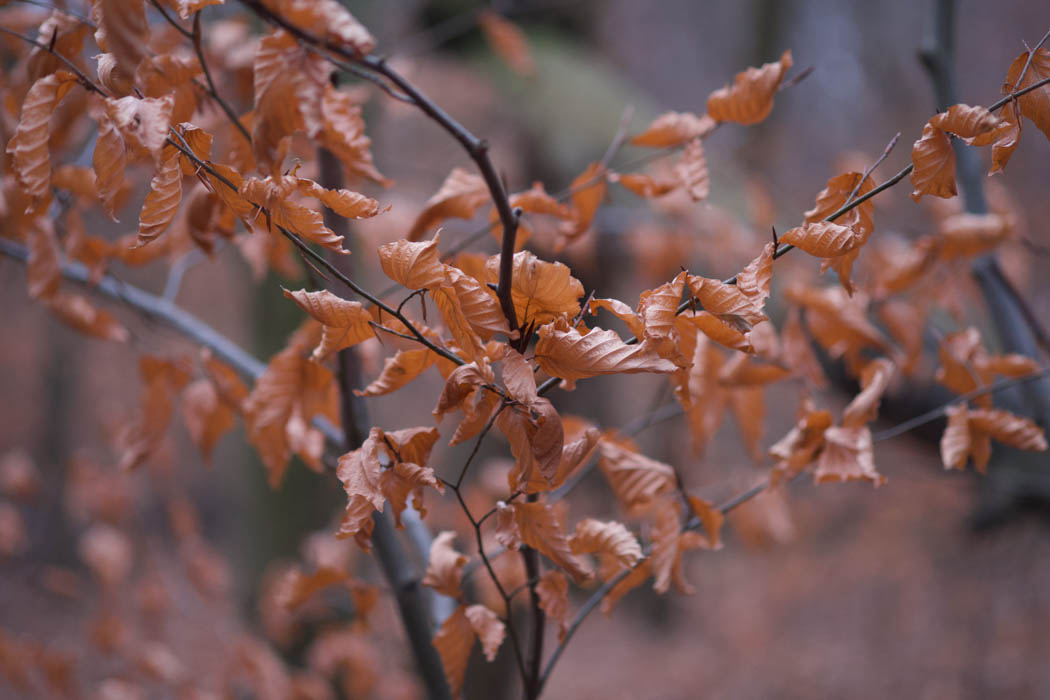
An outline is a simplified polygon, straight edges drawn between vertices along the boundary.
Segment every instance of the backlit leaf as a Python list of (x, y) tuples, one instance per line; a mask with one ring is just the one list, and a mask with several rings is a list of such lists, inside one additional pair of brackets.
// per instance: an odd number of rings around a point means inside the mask
[(759, 68), (749, 68), (735, 76), (733, 85), (724, 87), (712, 93), (707, 99), (707, 113), (717, 122), (729, 121), (746, 125), (755, 124), (765, 119), (772, 110), (774, 96), (786, 72), (792, 65), (791, 51), (785, 51), (778, 62), (765, 64)]
[(487, 661), (492, 662), (496, 659), (497, 653), (506, 635), (506, 626), (495, 612), (484, 605), (477, 604), (466, 607), (464, 612), (475, 634), (478, 638)]
[[(531, 323), (544, 324), (560, 317), (573, 316), (581, 310), (579, 300), (583, 295), (583, 284), (571, 274), (571, 270), (563, 263), (543, 261), (530, 252), (522, 251), (514, 255), (511, 283), (511, 295), (519, 325), (525, 327)], [(493, 256), (485, 263), (489, 274), (498, 278), (500, 256)]]
[(35, 209), (50, 201), (51, 170), (49, 148), (51, 115), (62, 98), (76, 83), (76, 77), (68, 71), (61, 70), (37, 80), (30, 88), (23, 102), (21, 115), (14, 134), (7, 145), (6, 151), (12, 158), (13, 171), (22, 190), (32, 200), (29, 209)]
[(643, 554), (637, 539), (621, 522), (604, 522), (588, 518), (577, 523), (575, 533), (569, 541), (571, 552), (578, 554), (603, 554), (614, 558), (626, 567), (632, 568), (643, 559)]
[(948, 135), (928, 122), (924, 128), (921, 138), (914, 143), (911, 156), (914, 169), (911, 175), (911, 182), (914, 188), (911, 194), (912, 199), (918, 202), (924, 194), (944, 198), (956, 197), (957, 191), (955, 181), (955, 155)]
[(816, 257), (829, 258), (840, 256), (854, 249), (859, 243), (858, 236), (853, 229), (830, 222), (816, 222), (804, 224), (803, 226), (791, 229), (780, 236), (780, 242), (794, 246)]
[(567, 381), (569, 385), (580, 379), (606, 374), (653, 372), (658, 373), (671, 373), (677, 369), (675, 364), (658, 356), (653, 348), (646, 341), (636, 345), (626, 345), (616, 332), (594, 329), (582, 336), (579, 331), (555, 324), (548, 324), (540, 328), (534, 354), (540, 367), (549, 374)]
[(182, 173), (179, 165), (181, 152), (173, 146), (169, 145), (164, 148), (161, 160), (150, 183), (150, 190), (146, 197), (140, 215), (137, 245), (145, 245), (153, 241), (165, 231), (175, 216), (182, 198)]
[[(1005, 93), (1026, 88), (1043, 79), (1050, 77), (1050, 50), (1039, 48), (1033, 57), (1022, 82), (1018, 83), (1021, 71), (1030, 56), (1027, 50), (1014, 60), (1008, 71), (1003, 89)], [(1050, 139), (1050, 86), (1044, 86), (1017, 98), (1021, 113), (1030, 120)]]
[(444, 531), (437, 535), (431, 543), (427, 568), (422, 583), (432, 588), (439, 593), (454, 598), (460, 598), (460, 581), (463, 569), (467, 562), (467, 557), (454, 549), (452, 544), (456, 534), (451, 531)]
[(558, 639), (563, 642), (567, 630), (568, 616), (568, 582), (566, 578), (560, 571), (554, 570), (545, 573), (536, 584), (536, 590), (541, 608), (549, 619), (557, 623), (559, 628)]
[(699, 117), (692, 113), (666, 112), (658, 117), (641, 133), (633, 137), (630, 141), (631, 145), (658, 148), (663, 148), (677, 146), (697, 138), (702, 138), (715, 128), (716, 121), (706, 114)]
[(313, 351), (313, 358), (319, 361), (340, 350), (350, 347), (373, 337), (375, 333), (370, 323), (373, 319), (372, 315), (361, 303), (345, 300), (326, 290), (311, 293), (305, 290), (291, 291), (284, 289), (284, 295), (294, 301), (304, 311), (324, 326), (320, 344)]
[(426, 203), (423, 211), (419, 214), (406, 237), (408, 241), (417, 241), (434, 226), (449, 218), (471, 219), (480, 207), (490, 200), (490, 194), (482, 176), (472, 174), (460, 168), (454, 168), (439, 189)]
[(629, 513), (647, 505), (659, 495), (674, 490), (675, 486), (674, 470), (668, 465), (651, 459), (620, 445), (607, 441), (603, 441), (598, 444), (601, 457), (599, 464), (618, 500)]

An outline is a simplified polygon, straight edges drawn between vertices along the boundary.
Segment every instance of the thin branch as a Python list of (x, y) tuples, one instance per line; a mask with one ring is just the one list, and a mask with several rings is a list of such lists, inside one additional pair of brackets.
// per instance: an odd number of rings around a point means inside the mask
[(359, 67), (336, 58), (321, 50), (305, 42), (300, 42), (301, 46), (306, 50), (325, 59), (338, 69), (359, 78), (373, 83), (393, 99), (409, 104), (414, 104), (411, 98), (393, 89), (386, 81)]
[[(453, 487), (457, 490), (461, 487), (471, 464), (478, 453), (482, 442), (492, 428), (499, 415), (508, 404), (504, 401), (490, 418), (476, 438), (473, 448), (465, 462)], [(478, 526), (481, 525), (479, 520)]]
[[(163, 17), (167, 22), (169, 24), (185, 37), (193, 40), (193, 34), (183, 27), (170, 16), (158, 0), (149, 0), (153, 6)], [(200, 14), (199, 11), (195, 16), (195, 24)]]
[(203, 10), (194, 14), (193, 32), (189, 36), (192, 41), (194, 49), (208, 85), (210, 94), (226, 115), (230, 121), (246, 140), (251, 145), (252, 137), (230, 105), (220, 96), (206, 60), (202, 45), (202, 32), (200, 20)]
[(489, 155), (489, 144), (477, 137), (431, 100), (414, 85), (389, 66), (383, 58), (372, 55), (365, 55), (326, 39), (314, 36), (274, 12), (257, 0), (239, 0), (262, 18), (284, 29), (301, 40), (340, 56), (385, 78), (409, 98), (424, 113), (444, 129), (463, 146), (480, 171), (495, 204), (503, 229), (502, 236), (500, 269), (497, 295), (511, 332), (519, 328), (511, 296), (511, 279), (513, 271), (513, 258), (519, 217), (510, 204), (507, 193)]
[(857, 194), (865, 181), (868, 179), (881, 163), (885, 160), (896, 145), (902, 133), (898, 131), (884, 149), (879, 158), (866, 169), (846, 199), (846, 204), (850, 203)]
[(30, 38), (0, 25), (0, 31), (17, 38), (25, 42), (50, 53), (61, 61), (76, 75), (83, 86), (87, 89), (107, 98), (111, 96), (106, 91), (96, 84), (85, 74), (72, 61), (61, 54), (55, 51), (53, 47)]
[(67, 9), (63, 8), (38, 0), (17, 0), (24, 3), (36, 6), (66, 15), (76, 20), (80, 23), (97, 31), (97, 25), (88, 18)]

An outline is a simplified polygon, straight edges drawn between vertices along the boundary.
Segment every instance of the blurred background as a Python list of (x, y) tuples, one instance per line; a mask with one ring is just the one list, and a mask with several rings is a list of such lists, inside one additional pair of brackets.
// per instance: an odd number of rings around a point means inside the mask
[[(665, 282), (680, 270), (725, 278), (753, 258), (771, 234), (796, 226), (830, 176), (870, 165), (899, 130), (901, 141), (875, 176), (879, 181), (902, 168), (935, 103), (917, 54), (931, 28), (930, 2), (544, 0), (496, 2), (348, 2), (395, 67), (492, 146), (493, 159), (513, 192), (540, 181), (557, 193), (610, 147), (626, 115), (634, 134), (665, 110), (704, 112), (706, 97), (742, 70), (794, 53), (792, 75), (813, 71), (778, 96), (772, 115), (757, 127), (724, 126), (703, 142), (712, 179), (710, 199), (685, 216), (613, 190), (588, 238), (558, 254), (591, 291), (635, 305), (639, 292)], [(940, 467), (937, 427), (875, 446), (886, 486), (793, 484), (787, 493), (761, 497), (731, 516), (724, 549), (685, 557), (694, 595), (655, 596), (647, 586), (629, 594), (609, 616), (590, 616), (551, 676), (547, 698), (1050, 697), (1050, 568), (1046, 460), (1022, 464), (998, 458), (986, 480)], [(245, 668), (276, 655), (298, 664), (317, 622), (274, 620), (265, 587), (282, 563), (299, 559), (310, 533), (332, 532), (346, 500), (336, 479), (293, 464), (281, 489), (273, 492), (240, 427), (223, 438), (206, 464), (177, 416), (161, 450), (134, 473), (118, 473), (113, 438), (139, 411), (138, 356), (196, 353), (177, 333), (107, 302), (133, 335), (124, 346), (81, 337), (27, 300), (23, 265), (0, 258), (0, 301), (5, 309), (0, 374), (0, 697), (58, 693), (64, 681), (90, 689), (112, 679), (164, 696), (159, 687), (217, 689), (230, 671), (229, 649), (242, 649)], [(208, 258), (199, 254), (139, 267), (110, 266), (113, 275), (158, 294), (179, 274), (176, 302), (264, 360), (280, 349), (303, 316), (280, 292), (304, 284), (272, 274), (257, 279), (236, 245), (225, 245)], [(369, 290), (387, 287), (372, 250), (401, 236), (453, 167), (472, 167), (457, 143), (415, 111), (374, 91), (363, 109), (377, 167), (397, 185), (359, 188), (392, 207), (389, 213), (353, 228), (352, 265)], [(1008, 65), (1050, 27), (1050, 13), (1038, 2), (964, 0), (958, 4), (957, 66), (960, 101), (986, 105), (998, 98)], [(1050, 143), (1030, 125), (1006, 172), (988, 183), (1020, 215), (1012, 241), (1001, 249), (1002, 265), (1042, 321), (1050, 319), (1046, 258)], [(646, 455), (678, 466), (691, 490), (716, 502), (745, 488), (770, 465), (753, 462), (729, 419), (702, 457), (694, 456), (679, 417), (637, 437)], [(558, 409), (615, 428), (672, 399), (657, 379), (633, 376), (590, 382), (553, 398)], [(371, 625), (383, 675), (374, 687), (341, 688), (348, 697), (412, 697), (414, 690), (389, 596), (380, 591)], [(442, 381), (434, 372), (394, 395), (368, 401), (374, 423), (390, 430), (426, 424)], [(932, 207), (911, 203), (905, 182), (876, 199), (876, 238), (911, 240), (932, 230)], [(478, 26), (483, 9), (501, 13), (525, 32), (533, 66), (522, 70), (500, 57)], [(935, 357), (928, 355), (875, 427), (887, 427), (929, 408)], [(467, 697), (511, 697), (519, 692), (506, 653), (490, 666), (475, 658), (468, 674)], [(793, 424), (800, 389), (790, 385), (768, 389), (763, 446), (780, 438)], [(776, 297), (788, 280), (817, 280), (817, 262), (789, 256), (777, 262), (770, 313), (779, 325), (784, 309)], [(963, 285), (957, 318), (933, 318), (945, 330), (974, 324), (996, 342), (979, 294)], [(575, 493), (571, 512), (615, 515), (601, 478), (594, 474)], [(428, 496), (432, 530), (465, 526), (455, 504)], [(477, 488), (480, 499), (506, 450), (496, 438), (485, 447)], [(449, 221), (441, 233), (443, 250), (469, 238), (484, 221)], [(25, 648), (52, 681), (16, 681)], [(453, 473), (466, 452), (440, 447), (432, 465), (439, 474)], [(376, 343), (361, 347), (366, 377), (377, 376), (385, 350)], [(818, 396), (838, 410), (857, 387), (842, 381)], [(161, 639), (130, 668), (115, 651)], [(553, 238), (537, 226), (530, 249), (553, 259)], [(627, 173), (644, 151), (625, 146), (611, 160)], [(363, 579), (381, 580), (368, 558), (345, 552)], [(209, 8), (205, 22), (236, 21), (239, 7)], [(135, 533), (130, 553), (104, 540), (111, 533)], [(494, 255), (498, 241), (485, 235), (469, 249)], [(92, 234), (122, 236), (98, 216)], [(99, 582), (100, 572), (123, 567), (118, 583)], [(274, 643), (263, 653), (248, 641), (267, 637)], [(39, 12), (15, 2), (0, 12)]]

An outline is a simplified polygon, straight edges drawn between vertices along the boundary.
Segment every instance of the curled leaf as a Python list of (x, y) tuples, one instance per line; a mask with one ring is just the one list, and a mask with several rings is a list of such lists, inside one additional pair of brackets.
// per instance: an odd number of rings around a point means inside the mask
[(666, 112), (658, 117), (641, 133), (633, 137), (630, 142), (632, 145), (656, 148), (663, 148), (677, 146), (692, 140), (702, 138), (715, 128), (717, 122), (706, 114), (699, 117), (692, 113)]
[(914, 190), (911, 194), (912, 199), (918, 202), (924, 194), (944, 198), (956, 197), (957, 192), (955, 180), (955, 154), (949, 138), (945, 133), (928, 122), (924, 127), (921, 138), (914, 143), (911, 156), (914, 169), (911, 175), (911, 180)]
[(724, 87), (712, 93), (707, 99), (707, 113), (717, 122), (729, 121), (747, 125), (759, 123), (767, 117), (772, 109), (774, 96), (786, 72), (792, 65), (791, 51), (785, 51), (777, 63), (768, 63), (759, 68), (749, 68), (735, 76), (733, 85)]

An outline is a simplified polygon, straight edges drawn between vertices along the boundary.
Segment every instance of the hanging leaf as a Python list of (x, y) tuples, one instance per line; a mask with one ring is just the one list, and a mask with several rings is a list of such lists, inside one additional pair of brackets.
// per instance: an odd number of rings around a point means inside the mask
[(607, 374), (654, 372), (652, 373), (671, 373), (678, 369), (675, 364), (658, 356), (654, 348), (646, 342), (635, 345), (626, 345), (616, 332), (593, 329), (585, 335), (564, 325), (548, 324), (540, 328), (534, 354), (541, 369), (551, 375), (565, 380), (568, 388), (577, 380)]
[(878, 486), (885, 483), (886, 479), (876, 471), (874, 460), (871, 432), (867, 427), (847, 427), (831, 426), (824, 431), (824, 445), (817, 462), (814, 477), (817, 483), (867, 480)]
[(658, 496), (673, 490), (675, 486), (675, 471), (668, 465), (651, 459), (620, 445), (607, 441), (603, 441), (598, 444), (601, 457), (599, 465), (620, 503), (628, 513), (633, 513), (646, 506)]
[(321, 106), (322, 128), (318, 136), (320, 143), (337, 157), (350, 174), (368, 178), (385, 187), (391, 185), (392, 181), (382, 175), (376, 168), (371, 151), (371, 139), (364, 134), (365, 125), (361, 115), (361, 108), (354, 100), (350, 93), (339, 90), (330, 84), (325, 86)]
[(462, 690), (466, 669), (475, 638), (474, 629), (465, 612), (466, 606), (460, 605), (451, 616), (447, 618), (433, 638), (433, 643), (440, 656), (452, 697), (459, 697)]
[(539, 603), (547, 618), (557, 623), (559, 631), (558, 636), (559, 642), (563, 642), (567, 633), (568, 615), (568, 579), (559, 571), (553, 570), (545, 573), (536, 584), (535, 589), (539, 599)]
[(523, 76), (532, 76), (535, 72), (535, 64), (529, 49), (528, 43), (524, 33), (517, 25), (492, 10), (483, 10), (478, 17), (477, 21), (484, 37), (490, 47), (512, 70)]
[(911, 156), (914, 169), (911, 175), (911, 180), (914, 190), (910, 195), (917, 203), (925, 194), (943, 198), (950, 198), (956, 196), (957, 192), (955, 181), (955, 155), (948, 135), (928, 122), (924, 128), (921, 138), (914, 143)]
[(435, 537), (430, 547), (429, 559), (425, 575), (422, 581), (423, 585), (431, 587), (438, 593), (457, 599), (461, 596), (460, 583), (463, 569), (467, 562), (467, 557), (453, 548), (452, 543), (456, 536), (453, 531), (443, 531)]
[[(524, 328), (533, 323), (541, 325), (556, 319), (575, 316), (580, 310), (579, 298), (583, 296), (583, 284), (571, 274), (571, 269), (559, 262), (549, 262), (541, 260), (527, 250), (514, 254), (511, 282), (511, 295), (519, 325)], [(498, 279), (500, 256), (489, 257), (485, 268), (493, 279)]]
[(963, 104), (954, 104), (947, 111), (939, 114), (930, 119), (928, 123), (941, 130), (956, 135), (969, 145), (980, 146), (989, 145), (992, 141), (995, 133), (1000, 125), (1000, 120), (982, 106), (971, 106)]
[(50, 119), (57, 105), (65, 95), (77, 82), (77, 78), (68, 71), (60, 70), (37, 80), (30, 88), (23, 103), (21, 116), (14, 133), (7, 145), (6, 152), (12, 159), (13, 171), (22, 190), (31, 200), (26, 212), (39, 209), (50, 201), (51, 168), (49, 151), (50, 129)]
[(695, 139), (701, 139), (713, 130), (717, 124), (709, 115), (705, 114), (699, 117), (692, 113), (666, 112), (658, 117), (641, 133), (633, 137), (630, 145), (657, 148), (665, 148), (677, 146)]
[[(1024, 52), (1015, 59), (1008, 70), (1003, 89), (1004, 94), (1021, 90), (1034, 84), (1039, 81), (1050, 77), (1050, 50), (1039, 48), (1033, 56), (1023, 80), (1019, 83), (1020, 73), (1029, 57), (1029, 52)], [(1016, 99), (1022, 114), (1029, 119), (1050, 139), (1050, 86), (1043, 86)]]
[(78, 331), (105, 340), (109, 340), (117, 342), (126, 342), (129, 338), (129, 333), (113, 316), (106, 311), (98, 309), (82, 296), (78, 295), (68, 295), (60, 293), (46, 300), (47, 308), (56, 316)]
[(312, 356), (315, 361), (321, 361), (335, 352), (347, 348), (374, 337), (375, 333), (370, 323), (374, 320), (372, 314), (359, 303), (345, 300), (326, 290), (311, 293), (305, 290), (291, 291), (284, 289), (284, 295), (292, 300), (304, 311), (323, 325), (322, 337)]
[(464, 612), (475, 634), (478, 638), (487, 661), (491, 663), (495, 660), (499, 649), (506, 635), (506, 626), (495, 612), (482, 604), (467, 606)]
[(408, 241), (417, 241), (434, 226), (449, 218), (472, 219), (480, 207), (490, 200), (490, 194), (483, 178), (460, 168), (454, 168), (450, 173), (438, 191), (426, 203), (424, 209), (418, 216), (406, 237)]
[(857, 234), (853, 229), (830, 222), (806, 223), (801, 227), (791, 229), (780, 236), (780, 242), (792, 245), (816, 257), (829, 258), (840, 256), (854, 249), (859, 243)]
[(610, 556), (627, 568), (632, 568), (644, 558), (641, 548), (636, 538), (621, 522), (604, 522), (588, 518), (577, 523), (574, 536), (569, 540), (571, 551), (576, 554), (598, 554)]
[(1019, 143), (1022, 130), (1020, 108), (1016, 102), (1011, 102), (1004, 106), (1001, 113), (1002, 119), (1001, 126), (995, 133), (995, 140), (992, 147), (992, 167), (989, 174), (994, 174), (1003, 170)]
[(541, 502), (516, 502), (511, 504), (520, 539), (522, 543), (539, 551), (567, 573), (579, 584), (585, 583), (592, 578), (593, 574), (587, 564), (573, 554), (559, 520), (549, 505)]
[(759, 123), (767, 117), (772, 109), (774, 96), (786, 72), (792, 65), (791, 51), (785, 51), (778, 62), (765, 64), (759, 68), (749, 68), (735, 76), (733, 85), (724, 87), (712, 93), (707, 99), (707, 113), (717, 122), (728, 121), (746, 125)]
[(562, 224), (559, 229), (560, 236), (555, 247), (555, 252), (559, 252), (566, 246), (580, 239), (591, 227), (599, 207), (605, 198), (607, 187), (605, 170), (601, 163), (596, 162), (590, 164), (570, 185), (573, 220)]
[(698, 202), (707, 198), (710, 186), (708, 169), (700, 138), (694, 138), (687, 145), (679, 161), (675, 166), (674, 171), (682, 186), (694, 202)]
[(150, 183), (150, 191), (147, 195), (140, 214), (139, 227), (136, 246), (145, 245), (153, 241), (165, 231), (174, 218), (182, 199), (182, 175), (180, 167), (180, 151), (171, 144), (164, 148), (160, 163)]

